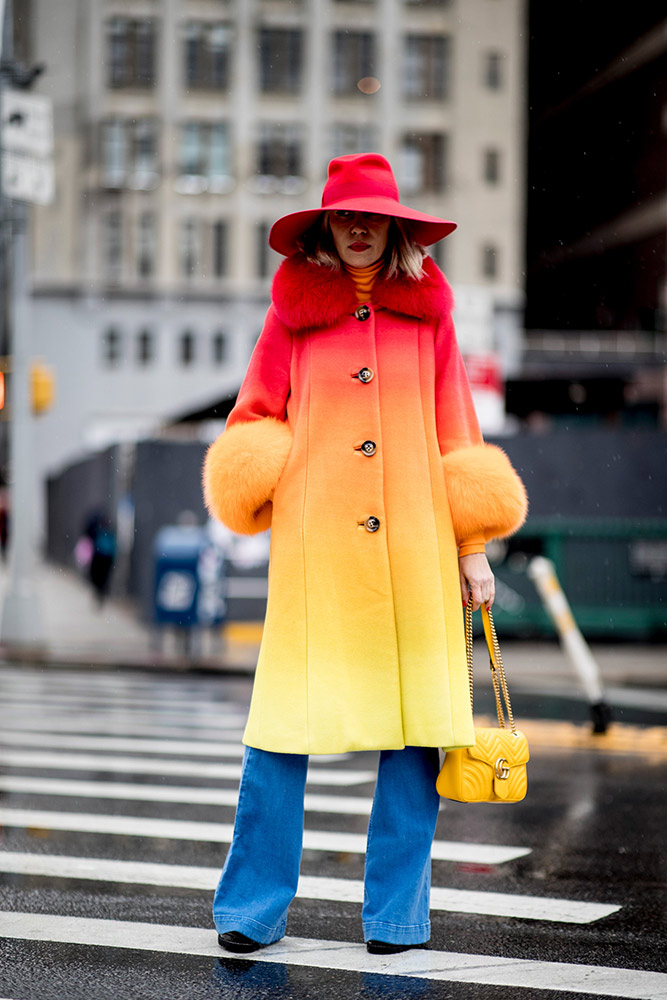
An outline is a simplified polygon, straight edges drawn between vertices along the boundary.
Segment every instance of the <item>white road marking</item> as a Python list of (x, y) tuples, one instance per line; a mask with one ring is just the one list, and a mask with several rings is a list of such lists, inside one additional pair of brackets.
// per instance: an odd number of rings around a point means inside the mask
[(17, 732), (28, 734), (36, 733), (71, 734), (91, 736), (109, 736), (127, 738), (139, 734), (147, 738), (169, 738), (204, 742), (236, 740), (240, 744), (246, 722), (246, 716), (233, 716), (214, 727), (172, 724), (160, 725), (157, 716), (153, 716), (153, 722), (123, 718), (122, 714), (115, 717), (102, 716), (89, 711), (80, 713), (75, 717), (41, 716), (33, 711), (29, 720), (15, 717), (5, 719), (0, 716), (0, 727), (4, 733)]
[[(545, 989), (635, 1000), (667, 1000), (667, 975), (649, 971), (580, 964), (541, 961), (485, 955), (416, 950), (390, 956), (369, 955), (362, 944), (288, 937), (270, 947), (246, 956), (250, 962), (272, 962), (330, 970), (334, 969), (448, 982), (461, 982), (531, 989)], [(0, 933), (13, 939), (45, 941), (220, 958), (225, 953), (218, 947), (214, 930), (124, 921), (0, 911)]]
[[(108, 754), (69, 753), (53, 751), (11, 749), (0, 745), (0, 764), (12, 767), (104, 772), (111, 773), (154, 774), (176, 776), (188, 776), (202, 779), (239, 780), (241, 775), (241, 765), (200, 761), (171, 760), (137, 756), (128, 757)], [(370, 770), (332, 769), (319, 766), (308, 770), (307, 783), (332, 786), (348, 786), (375, 781), (376, 773)]]
[(196, 741), (220, 741), (235, 738), (240, 742), (246, 722), (246, 716), (229, 716), (215, 727), (207, 728), (195, 724), (183, 725), (172, 724), (159, 725), (159, 715), (146, 716), (146, 720), (125, 718), (121, 712), (115, 717), (101, 716), (96, 712), (87, 711), (68, 717), (41, 716), (34, 710), (29, 719), (15, 716), (2, 717), (0, 712), (0, 726), (3, 732), (84, 734), (92, 736), (109, 735), (116, 737), (130, 737), (139, 732), (143, 736), (151, 738), (178, 738)]
[(3, 691), (2, 698), (4, 706), (11, 705), (18, 709), (29, 710), (32, 705), (39, 705), (42, 711), (57, 711), (60, 706), (82, 710), (142, 712), (154, 710), (155, 712), (180, 710), (185, 702), (192, 714), (204, 711), (210, 712), (214, 709), (221, 714), (247, 713), (248, 703), (217, 702), (213, 699), (209, 700), (191, 700), (188, 691), (184, 691), (174, 698), (164, 699), (159, 696), (157, 688), (153, 696), (148, 690), (145, 697), (138, 696), (131, 691), (124, 692), (122, 686), (97, 693), (90, 691), (80, 685), (69, 693), (38, 688), (34, 690), (26, 689), (24, 695), (15, 689), (11, 692)]
[[(114, 799), (211, 805), (218, 806), (237, 806), (238, 789), (225, 789), (115, 782), (87, 781), (0, 775), (0, 791), (23, 794), (85, 798)], [(373, 799), (350, 796), (313, 795), (307, 793), (305, 797), (305, 811), (370, 816)]]
[[(0, 734), (0, 745), (28, 746), (86, 750), (105, 750), (127, 752), (144, 752), (169, 755), (222, 757), (242, 757), (246, 747), (240, 742), (226, 742), (221, 739), (211, 741), (187, 739), (181, 740), (117, 736), (82, 736), (45, 733), (40, 731), (17, 731), (3, 730)], [(326, 763), (339, 759), (348, 759), (346, 755), (311, 755), (310, 762), (318, 767), (320, 762)]]
[[(0, 871), (15, 874), (137, 884), (211, 891), (216, 887), (220, 872), (219, 868), (188, 866), (0, 851)], [(622, 909), (619, 905), (587, 902), (547, 897), (450, 889), (433, 886), (431, 890), (431, 910), (468, 913), (575, 924), (588, 924), (608, 916)], [(301, 875), (297, 897), (332, 901), (362, 903), (364, 891), (363, 881)]]
[(223, 720), (228, 716), (248, 715), (249, 703), (214, 702), (190, 702), (185, 691), (180, 701), (172, 700), (165, 702), (155, 698), (138, 699), (130, 692), (125, 695), (116, 693), (115, 699), (110, 693), (90, 697), (79, 689), (68, 696), (61, 693), (29, 692), (20, 697), (15, 693), (3, 692), (1, 713), (10, 716), (21, 715), (34, 716), (35, 712), (63, 715), (80, 715), (83, 710), (102, 715), (125, 715), (135, 719), (158, 718), (167, 720), (202, 721), (210, 724)]
[(105, 736), (74, 736), (28, 731), (15, 731), (3, 730), (0, 734), (0, 745), (27, 746), (85, 750), (105, 750), (127, 752), (144, 752), (169, 755), (228, 757), (242, 757), (245, 749), (242, 743), (230, 743), (222, 741), (197, 741)]
[[(31, 810), (0, 807), (0, 823), (6, 826), (88, 833), (160, 838), (230, 844), (234, 827), (230, 824), (98, 814), (72, 813), (44, 810)], [(502, 864), (530, 854), (530, 848), (455, 842), (435, 840), (431, 854), (434, 859), (465, 863)], [(303, 845), (306, 850), (366, 854), (366, 835), (305, 829)]]

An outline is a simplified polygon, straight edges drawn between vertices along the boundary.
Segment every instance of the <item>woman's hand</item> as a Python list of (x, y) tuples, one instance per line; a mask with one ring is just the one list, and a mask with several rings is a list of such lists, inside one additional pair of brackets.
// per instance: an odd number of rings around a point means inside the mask
[(491, 608), (495, 595), (495, 583), (494, 576), (487, 559), (485, 553), (473, 553), (459, 558), (459, 567), (462, 599), (465, 607), (471, 594), (473, 603), (473, 611), (478, 609), (482, 603)]

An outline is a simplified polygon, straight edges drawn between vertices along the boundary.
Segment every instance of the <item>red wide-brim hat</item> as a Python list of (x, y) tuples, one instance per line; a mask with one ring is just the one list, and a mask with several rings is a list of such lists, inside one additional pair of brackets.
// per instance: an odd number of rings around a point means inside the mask
[(304, 233), (324, 211), (344, 210), (372, 212), (404, 219), (409, 223), (411, 238), (418, 244), (431, 245), (451, 233), (456, 227), (456, 223), (422, 213), (400, 204), (398, 187), (389, 162), (381, 155), (374, 152), (341, 156), (330, 162), (320, 208), (292, 213), (281, 218), (273, 225), (269, 237), (269, 245), (280, 254), (290, 256), (300, 250), (299, 241)]

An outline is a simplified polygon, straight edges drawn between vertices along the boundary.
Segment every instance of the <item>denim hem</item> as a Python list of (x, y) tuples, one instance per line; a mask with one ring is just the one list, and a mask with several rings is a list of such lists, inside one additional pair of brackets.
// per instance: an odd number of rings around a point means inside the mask
[(430, 922), (410, 925), (401, 925), (383, 921), (371, 921), (363, 924), (364, 940), (379, 940), (394, 944), (416, 944), (425, 943), (430, 939), (431, 927)]
[(214, 913), (214, 920), (217, 932), (221, 934), (233, 931), (243, 933), (260, 943), (266, 945), (271, 944), (279, 940), (284, 936), (286, 927), (286, 920), (281, 921), (277, 926), (270, 927), (254, 919), (229, 913)]

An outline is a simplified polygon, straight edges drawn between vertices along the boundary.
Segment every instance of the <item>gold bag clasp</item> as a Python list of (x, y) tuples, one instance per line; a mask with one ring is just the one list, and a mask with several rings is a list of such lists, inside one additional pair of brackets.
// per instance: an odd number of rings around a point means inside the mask
[(508, 780), (510, 773), (510, 769), (507, 760), (503, 757), (498, 757), (495, 762), (495, 777), (501, 780)]

